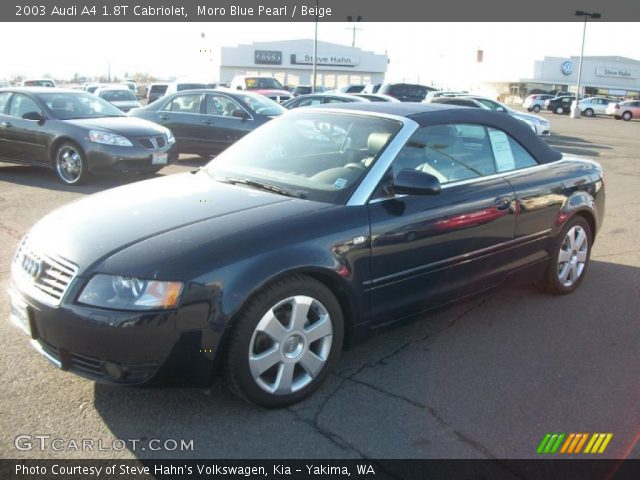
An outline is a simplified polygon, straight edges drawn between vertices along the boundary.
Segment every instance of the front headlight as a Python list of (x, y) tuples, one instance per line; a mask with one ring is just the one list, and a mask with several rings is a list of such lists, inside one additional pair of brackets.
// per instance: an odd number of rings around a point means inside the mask
[(169, 145), (172, 145), (176, 142), (174, 134), (169, 130), (167, 130), (167, 141)]
[(97, 143), (110, 145), (123, 146), (133, 146), (130, 140), (123, 136), (107, 132), (101, 131), (93, 130), (89, 132), (89, 137), (90, 141)]
[(138, 310), (167, 309), (176, 307), (184, 287), (183, 282), (174, 282), (147, 280), (130, 277), (96, 274), (86, 285), (78, 299), (78, 303), (99, 307), (126, 310)]

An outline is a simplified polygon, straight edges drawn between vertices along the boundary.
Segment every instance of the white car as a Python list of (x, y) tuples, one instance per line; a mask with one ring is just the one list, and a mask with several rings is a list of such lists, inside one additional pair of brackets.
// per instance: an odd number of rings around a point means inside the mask
[(545, 100), (549, 100), (555, 97), (554, 95), (548, 94), (533, 94), (535, 95), (530, 95), (524, 100), (523, 107), (530, 111), (537, 113), (545, 107)]
[(432, 100), (439, 97), (446, 96), (450, 97), (466, 95), (468, 94), (468, 92), (460, 91), (447, 91), (439, 90), (437, 91), (432, 91), (428, 92), (425, 98), (421, 103), (431, 103)]
[(133, 92), (125, 86), (121, 85), (116, 86), (98, 87), (93, 93), (95, 95), (109, 102), (121, 110), (126, 113), (134, 108), (138, 108), (141, 106)]
[(581, 114), (587, 117), (592, 117), (596, 115), (607, 115), (607, 107), (612, 103), (616, 104), (614, 100), (604, 97), (591, 97), (580, 100), (578, 104)]
[(514, 110), (509, 107), (508, 106), (490, 98), (474, 95), (465, 94), (460, 96), (474, 99), (495, 111), (504, 112), (513, 116), (529, 124), (538, 136), (546, 136), (550, 135), (551, 129), (550, 122), (546, 119), (540, 116), (525, 113)]

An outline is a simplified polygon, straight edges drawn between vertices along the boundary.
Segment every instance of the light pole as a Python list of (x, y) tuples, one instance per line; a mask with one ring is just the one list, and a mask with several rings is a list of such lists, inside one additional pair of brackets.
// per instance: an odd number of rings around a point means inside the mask
[(584, 47), (585, 43), (586, 31), (587, 22), (588, 18), (598, 19), (602, 17), (600, 13), (591, 13), (577, 10), (574, 15), (581, 17), (584, 17), (583, 32), (581, 49), (578, 72), (577, 88), (576, 93), (576, 100), (572, 104), (570, 117), (575, 119), (580, 117), (580, 110), (578, 104), (580, 98), (581, 82), (582, 69), (583, 63)]
[(315, 27), (314, 40), (313, 49), (314, 47), (312, 70), (312, 87), (311, 92), (315, 93), (316, 88), (317, 74), (317, 48), (318, 26), (318, 0), (316, 0), (315, 17)]

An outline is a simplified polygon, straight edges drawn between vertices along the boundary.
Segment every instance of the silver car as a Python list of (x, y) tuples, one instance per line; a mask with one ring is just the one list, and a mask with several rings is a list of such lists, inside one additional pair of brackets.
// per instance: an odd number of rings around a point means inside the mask
[(592, 117), (596, 115), (606, 115), (607, 106), (611, 103), (616, 101), (605, 97), (591, 97), (580, 100), (578, 104), (581, 114), (587, 117)]
[(527, 109), (530, 113), (532, 111), (537, 113), (545, 107), (544, 101), (554, 98), (554, 95), (546, 94), (535, 94), (527, 97), (523, 103), (523, 107)]

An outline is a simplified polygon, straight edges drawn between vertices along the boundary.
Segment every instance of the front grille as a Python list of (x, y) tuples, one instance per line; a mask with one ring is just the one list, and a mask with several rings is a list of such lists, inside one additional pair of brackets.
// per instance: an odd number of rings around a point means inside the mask
[(18, 285), (28, 293), (45, 303), (57, 306), (61, 301), (71, 282), (77, 273), (78, 267), (70, 261), (35, 251), (29, 247), (29, 241), (25, 239), (19, 248), (14, 259), (13, 269), (14, 279)]
[(146, 149), (150, 150), (154, 150), (161, 149), (165, 147), (167, 143), (166, 137), (163, 135), (158, 135), (160, 136), (142, 137), (137, 139), (140, 144)]

